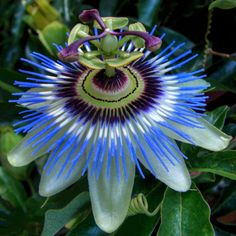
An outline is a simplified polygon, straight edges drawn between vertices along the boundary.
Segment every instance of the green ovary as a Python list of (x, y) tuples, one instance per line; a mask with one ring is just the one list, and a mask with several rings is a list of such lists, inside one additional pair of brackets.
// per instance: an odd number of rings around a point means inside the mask
[[(117, 90), (108, 90), (99, 88), (94, 84), (93, 80), (100, 71), (101, 70), (86, 70), (80, 77), (77, 82), (76, 87), (78, 96), (83, 100), (91, 105), (98, 107), (111, 108), (119, 108), (124, 106), (135, 100), (142, 94), (144, 87), (144, 82), (141, 76), (137, 71), (130, 67), (122, 68), (117, 69), (126, 76), (126, 83)], [(113, 78), (106, 77), (106, 83), (110, 83)]]

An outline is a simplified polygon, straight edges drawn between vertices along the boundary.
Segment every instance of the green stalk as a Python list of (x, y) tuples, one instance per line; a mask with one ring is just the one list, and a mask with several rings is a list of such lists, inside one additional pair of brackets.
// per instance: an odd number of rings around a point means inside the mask
[(106, 64), (105, 69), (105, 74), (109, 77), (113, 77), (115, 74), (115, 68), (110, 66)]

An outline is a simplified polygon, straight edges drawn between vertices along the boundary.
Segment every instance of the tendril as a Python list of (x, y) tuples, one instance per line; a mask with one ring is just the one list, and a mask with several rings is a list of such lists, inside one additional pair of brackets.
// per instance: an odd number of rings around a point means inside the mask
[(128, 212), (128, 216), (132, 216), (138, 214), (144, 214), (148, 216), (155, 216), (158, 212), (160, 208), (160, 203), (151, 213), (148, 209), (148, 203), (147, 199), (144, 194), (140, 193), (138, 195), (131, 200)]
[(203, 62), (203, 66), (206, 67), (208, 57), (208, 53), (210, 44), (210, 42), (208, 38), (209, 34), (211, 33), (212, 21), (213, 13), (213, 9), (210, 9), (208, 12), (208, 17), (207, 28), (204, 39), (205, 39), (205, 46), (204, 53)]

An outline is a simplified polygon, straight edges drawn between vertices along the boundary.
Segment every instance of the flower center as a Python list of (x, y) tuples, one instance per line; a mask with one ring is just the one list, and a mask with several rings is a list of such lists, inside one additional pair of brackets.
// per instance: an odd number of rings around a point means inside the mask
[(129, 79), (126, 74), (124, 74), (121, 70), (117, 69), (115, 71), (115, 75), (111, 77), (107, 77), (104, 70), (99, 71), (93, 78), (92, 81), (92, 86), (99, 91), (103, 92), (103, 93), (107, 94), (111, 93), (116, 94), (127, 88), (128, 85), (129, 87)]
[(99, 121), (111, 123), (119, 121), (123, 123), (137, 116), (138, 114), (156, 109), (156, 107), (163, 95), (163, 88), (160, 79), (156, 74), (156, 72), (150, 72), (150, 70), (146, 70), (146, 66), (137, 62), (135, 64), (120, 68), (115, 70), (115, 75), (112, 77), (107, 78), (107, 77), (103, 70), (91, 70), (81, 66), (78, 71), (74, 73), (67, 71), (58, 76), (60, 82), (54, 92), (55, 96), (63, 103), (63, 111), (70, 114), (69, 116), (81, 120), (95, 122)]
[(129, 67), (117, 69), (114, 76), (109, 78), (105, 75), (104, 70), (86, 70), (79, 78), (76, 83), (76, 90), (77, 96), (81, 98), (88, 103), (94, 106), (99, 107), (108, 107), (113, 108), (125, 106), (129, 102), (138, 98), (142, 92), (144, 88), (144, 84), (140, 74), (134, 69)]

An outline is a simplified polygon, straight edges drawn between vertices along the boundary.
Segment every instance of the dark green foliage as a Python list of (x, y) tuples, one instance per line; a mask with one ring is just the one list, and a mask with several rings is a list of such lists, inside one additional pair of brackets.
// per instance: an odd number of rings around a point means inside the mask
[(193, 185), (189, 191), (185, 193), (179, 193), (169, 189), (166, 190), (163, 200), (161, 212), (162, 221), (158, 233), (159, 236), (163, 236), (167, 235), (174, 236), (202, 235), (209, 236), (213, 236), (214, 234), (213, 228), (210, 222), (210, 212), (209, 207), (203, 198), (199, 190)]

